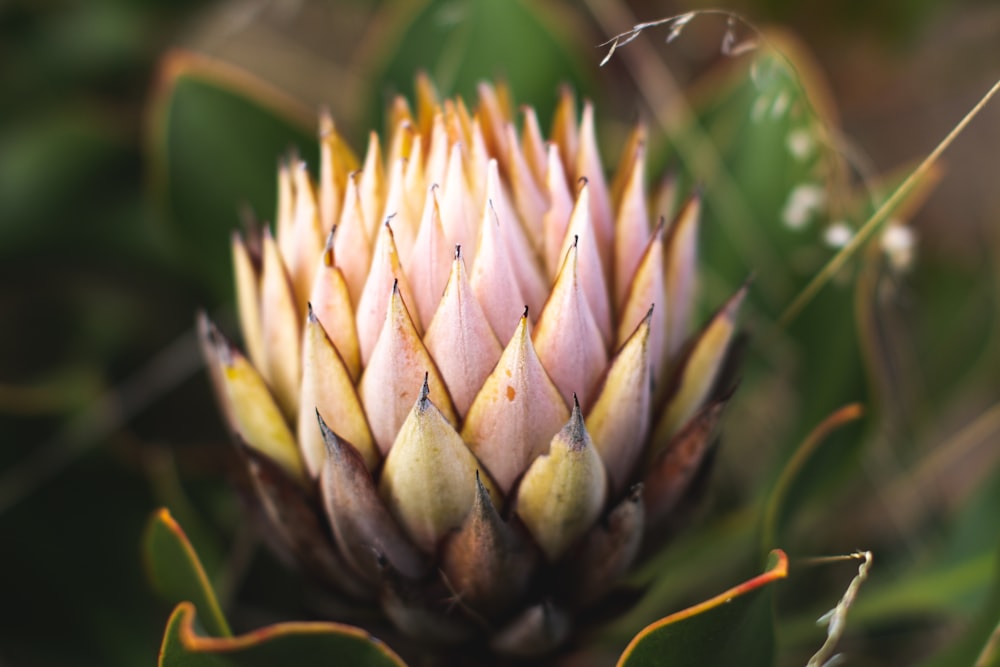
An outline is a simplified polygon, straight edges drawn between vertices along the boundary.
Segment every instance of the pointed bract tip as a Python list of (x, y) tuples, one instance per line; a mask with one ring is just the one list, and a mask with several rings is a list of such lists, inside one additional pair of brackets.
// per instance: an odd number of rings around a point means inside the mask
[(526, 304), (524, 307), (523, 313), (522, 315), (522, 319), (526, 319), (528, 318), (529, 310), (529, 306)]
[(207, 341), (214, 343), (213, 334), (215, 327), (205, 311), (203, 309), (199, 309), (196, 313), (196, 325), (198, 333)]
[(461, 246), (460, 244), (456, 244), (455, 248), (454, 259), (457, 260), (461, 259)]
[(581, 189), (589, 184), (589, 179), (585, 176), (580, 176), (577, 180), (577, 184), (579, 187)]
[(392, 295), (396, 295), (399, 294), (398, 278), (397, 278), (393, 280)]
[(232, 366), (233, 362), (233, 350), (229, 342), (214, 323), (210, 320), (204, 311), (200, 311), (197, 317), (197, 321), (199, 333), (213, 350), (217, 356), (219, 362), (225, 366)]
[(748, 278), (737, 290), (723, 307), (722, 310), (729, 320), (735, 320), (742, 304), (748, 292), (750, 279)]
[(317, 420), (321, 434), (328, 456), (333, 457), (339, 454), (341, 445), (339, 437), (331, 430), (323, 418), (317, 406), (315, 409)]
[(476, 485), (476, 500), (481, 503), (486, 503), (480, 506), (484, 507), (488, 504), (492, 505), (493, 501), (488, 487), (479, 468), (475, 469)]
[(314, 324), (318, 323), (318, 319), (315, 314), (311, 301), (307, 302), (307, 318), (309, 323)]
[(419, 399), (419, 401), (424, 402), (429, 400), (429, 372), (425, 372), (423, 382)]
[(587, 436), (586, 428), (581, 409), (575, 393), (574, 394), (574, 406), (569, 420), (564, 428), (564, 434), (572, 450), (577, 451), (583, 450), (586, 446)]
[(626, 498), (629, 502), (636, 503), (640, 502), (644, 487), (643, 482), (638, 482), (630, 486), (626, 494)]

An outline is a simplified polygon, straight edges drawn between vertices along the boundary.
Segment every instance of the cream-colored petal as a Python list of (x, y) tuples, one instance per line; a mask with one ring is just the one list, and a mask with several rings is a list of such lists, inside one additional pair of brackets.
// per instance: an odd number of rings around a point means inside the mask
[(230, 427), (248, 446), (265, 455), (279, 465), (294, 478), (304, 482), (307, 473), (295, 439), (282, 412), (261, 376), (241, 353), (216, 336), (216, 358), (221, 371), (217, 376), (220, 380), (227, 407), (226, 414), (231, 419)]
[(277, 207), (275, 223), (275, 232), (283, 259), (290, 257), (293, 253), (291, 248), (294, 240), (295, 200), (295, 193), (293, 173), (294, 166), (285, 160), (281, 160), (278, 167), (277, 192)]
[(339, 261), (337, 265), (343, 273), (353, 303), (358, 304), (368, 275), (372, 257), (372, 244), (367, 230), (368, 224), (364, 216), (357, 184), (358, 174), (351, 174), (348, 179), (344, 197), (344, 203), (334, 239), (335, 254)]
[(439, 108), (434, 117), (427, 150), (427, 157), (425, 167), (425, 181), (428, 186), (435, 184), (443, 185), (446, 180), (451, 145), (449, 141), (447, 129), (445, 125), (443, 114)]
[(430, 136), (432, 125), (434, 121), (434, 116), (440, 108), (439, 96), (430, 78), (426, 73), (421, 71), (415, 76), (415, 91), (417, 120), (421, 134), (425, 141), (425, 145)]
[(340, 218), (342, 203), (347, 184), (347, 176), (359, 168), (357, 158), (336, 130), (333, 119), (328, 109), (322, 109), (320, 116), (320, 175), (319, 196), (322, 227), (324, 234), (328, 233)]
[(418, 134), (413, 140), (410, 156), (405, 165), (404, 187), (406, 199), (415, 210), (419, 210), (421, 204), (425, 199), (426, 192), (429, 186), (426, 182), (424, 159), (426, 146), (422, 137)]
[(619, 327), (617, 333), (617, 346), (623, 345), (645, 318), (649, 317), (650, 304), (654, 306), (650, 327), (649, 341), (650, 359), (654, 382), (661, 386), (664, 381), (669, 359), (666, 350), (667, 331), (666, 322), (666, 311), (670, 306), (669, 299), (666, 294), (666, 280), (664, 268), (663, 233), (663, 226), (661, 221), (648, 243), (641, 259), (619, 315)]
[(586, 178), (590, 191), (590, 205), (592, 221), (599, 246), (602, 250), (602, 260), (605, 271), (610, 271), (612, 257), (610, 252), (614, 238), (613, 227), (613, 216), (609, 191), (600, 154), (598, 150), (593, 106), (589, 100), (584, 103), (580, 127), (579, 149), (576, 157), (575, 170), (575, 178)]
[(478, 116), (472, 120), (470, 146), (466, 163), (466, 172), (473, 203), (485, 201), (486, 193), (486, 184), (488, 165), (491, 158)]
[(593, 224), (589, 182), (584, 181), (580, 189), (570, 219), (566, 235), (564, 239), (561, 253), (564, 258), (574, 244), (578, 244), (578, 277), (603, 338), (607, 343), (612, 340), (610, 303), (604, 265), (601, 255), (601, 249), (610, 249), (610, 246), (601, 246)]
[(300, 163), (294, 168), (295, 192), (295, 207), (293, 229), (293, 242), (290, 248), (291, 256), (283, 256), (292, 284), (299, 314), (304, 317), (309, 295), (312, 286), (318, 258), (323, 251), (324, 241), (315, 191), (307, 170), (305, 163)]
[(461, 122), (461, 118), (458, 112), (453, 99), (445, 99), (442, 104), (444, 116), (444, 121), (448, 134), (449, 145), (453, 146), (459, 144), (462, 148), (464, 155), (465, 151), (464, 146), (467, 140), (467, 136)]
[(509, 122), (513, 117), (513, 95), (507, 82), (503, 78), (499, 78), (492, 84), (496, 94), (496, 98), (504, 118)]
[(474, 125), (477, 122), (469, 111), (463, 98), (457, 96), (454, 100), (454, 109), (463, 133), (463, 143), (468, 145), (472, 143)]
[(335, 263), (334, 248), (334, 233), (327, 240), (327, 246), (321, 257), (310, 297), (310, 308), (329, 335), (351, 376), (355, 381), (360, 375), (361, 361), (353, 308), (345, 278)]
[(478, 113), (490, 154), (499, 159), (505, 173), (509, 173), (508, 157), (510, 148), (505, 130), (507, 123), (511, 121), (510, 115), (506, 112), (503, 104), (499, 98), (495, 88), (486, 83), (480, 83), (477, 87), (479, 99)]
[(511, 200), (500, 176), (497, 160), (490, 160), (486, 175), (486, 199), (482, 219), (484, 225), (488, 225), (492, 217), (490, 206), (495, 212), (507, 252), (508, 259), (526, 303), (533, 312), (539, 312), (547, 297), (549, 284), (544, 275), (537, 253), (528, 238), (517, 211), (511, 204)]
[(510, 150), (509, 162), (510, 166), (509, 178), (517, 211), (533, 250), (539, 252), (544, 241), (543, 228), (543, 217), (548, 208), (548, 202), (536, 178), (523, 153), (512, 124), (508, 124), (506, 128)]
[(387, 453), (419, 393), (426, 374), (430, 376), (431, 398), (452, 424), (458, 423), (450, 398), (436, 366), (420, 339), (398, 287), (394, 285), (387, 307), (384, 326), (360, 381), (359, 393), (367, 414), (370, 427), (376, 443), (383, 454)]
[(575, 405), (568, 423), (552, 439), (548, 452), (535, 459), (522, 480), (517, 492), (516, 511), (549, 560), (555, 561), (593, 526), (602, 512), (607, 496), (608, 484), (604, 466), (590, 438), (581, 415), (579, 405)]
[(538, 357), (568, 404), (576, 394), (585, 410), (589, 407), (595, 386), (605, 371), (607, 356), (603, 340), (577, 277), (578, 250), (575, 244), (568, 253), (549, 298), (538, 320), (533, 339)]
[(358, 189), (364, 219), (367, 225), (366, 231), (369, 238), (374, 238), (377, 233), (378, 226), (384, 219), (380, 217), (385, 199), (386, 189), (384, 166), (378, 134), (372, 130), (369, 136), (368, 148), (358, 182)]
[[(426, 380), (415, 403), (403, 423), (386, 459), (380, 482), (380, 492), (387, 506), (415, 543), (427, 552), (434, 552), (439, 541), (449, 532), (461, 526), (472, 507), (476, 494), (476, 478), (481, 466), (447, 418), (431, 400)], [(481, 473), (480, 476), (488, 488), (492, 486)], [(491, 489), (496, 501), (500, 497)]]
[(579, 145), (579, 128), (576, 115), (576, 101), (572, 89), (568, 86), (561, 86), (559, 93), (559, 99), (553, 116), (551, 136), (553, 142), (558, 146), (562, 165), (575, 166)]
[(456, 250), (450, 276), (443, 296), (424, 337), (424, 343), (437, 365), (451, 395), (460, 418), (465, 416), (472, 402), (501, 355), (502, 349), (469, 282), (460, 250)]
[(651, 233), (649, 214), (646, 201), (645, 178), (645, 146), (641, 143), (636, 149), (633, 162), (628, 168), (631, 174), (624, 186), (614, 228), (614, 272), (615, 304), (620, 307), (625, 301), (634, 276), (650, 238)]
[[(401, 115), (392, 120), (393, 131), (386, 159), (388, 165), (393, 165), (402, 160), (409, 160), (414, 140), (419, 136), (410, 116), (408, 107), (405, 108), (406, 116)], [(401, 97), (396, 99), (405, 99)]]
[(622, 150), (617, 168), (616, 168), (610, 188), (610, 194), (613, 208), (617, 210), (621, 204), (623, 194), (629, 181), (633, 177), (632, 168), (635, 163), (635, 158), (639, 147), (646, 145), (648, 132), (644, 123), (638, 121), (631, 131)]
[(298, 394), (300, 382), (301, 344), (301, 323), (304, 317), (300, 316), (293, 293), (292, 286), (277, 246), (269, 231), (265, 230), (262, 249), (261, 318), (264, 337), (264, 363), (261, 370), (288, 420), (294, 419), (298, 411)]
[(317, 410), (334, 433), (351, 443), (363, 458), (368, 469), (373, 471), (379, 463), (380, 457), (371, 435), (362, 405), (355, 390), (354, 381), (320, 321), (310, 308), (303, 337), (303, 381), (297, 430), (299, 444), (307, 469), (312, 477), (316, 478), (322, 470), (326, 459), (326, 446), (316, 418)]
[(381, 228), (373, 255), (371, 268), (356, 310), (356, 323), (363, 367), (367, 365), (386, 318), (387, 309), (394, 291), (398, 289), (407, 303), (414, 304), (412, 293), (404, 274), (396, 248), (390, 222), (386, 222)]
[(390, 154), (397, 153), (396, 158), (400, 158), (398, 145), (399, 138), (399, 129), (404, 123), (409, 124), (415, 135), (417, 132), (414, 117), (408, 101), (405, 96), (401, 94), (396, 94), (388, 105), (387, 114), (387, 127), (392, 128), (393, 130), (390, 143)]
[(487, 468), (505, 494), (534, 457), (546, 451), (551, 438), (569, 418), (568, 408), (537, 357), (528, 330), (528, 320), (525, 314), (497, 364), (470, 407), (462, 432), (463, 439)]
[(546, 187), (549, 203), (549, 207), (543, 218), (545, 268), (549, 276), (554, 277), (557, 273), (565, 256), (562, 251), (574, 205), (572, 194), (567, 183), (567, 177), (557, 145), (549, 142), (547, 156)]
[(442, 227), (450, 246), (460, 245), (465, 248), (472, 262), (474, 255), (473, 249), (478, 240), (477, 230), (478, 212), (470, 190), (465, 173), (464, 160), (461, 145), (453, 144), (450, 151), (446, 176), (439, 195), (439, 199)]
[[(712, 389), (736, 328), (736, 318), (747, 291), (746, 286), (742, 286), (713, 317), (695, 340), (688, 354), (681, 362), (672, 381), (672, 394), (654, 431), (654, 442), (660, 445), (667, 442), (700, 408)], [(654, 450), (649, 454), (654, 457), (658, 452)]]
[(449, 261), (453, 254), (453, 247), (447, 241), (441, 223), (441, 217), (437, 194), (439, 188), (433, 186), (428, 190), (418, 233), (408, 260), (403, 260), (403, 267), (414, 296), (416, 309), (421, 321), (426, 324), (430, 322), (441, 301), (449, 273)]
[(495, 210), (488, 201), (484, 216), (479, 251), (473, 264), (470, 282), (473, 291), (483, 308), (494, 332), (500, 341), (509, 340), (517, 326), (518, 315), (524, 310), (526, 302), (522, 293), (509, 257), (506, 244), (503, 239), (499, 221)]
[(673, 220), (680, 207), (680, 190), (676, 175), (668, 172), (660, 181), (653, 193), (650, 203), (651, 212), (654, 216), (663, 218), (667, 220)]
[(406, 198), (405, 179), (406, 160), (400, 159), (391, 164), (388, 182), (388, 192), (383, 210), (382, 220), (391, 220), (395, 243), (401, 260), (405, 264), (408, 260), (411, 253), (418, 229), (420, 210), (414, 212), (410, 203)]
[(666, 313), (667, 335), (667, 353), (671, 358), (679, 351), (688, 335), (694, 308), (696, 286), (697, 238), (701, 207), (701, 198), (696, 195), (685, 204), (670, 227), (665, 244), (665, 269), (667, 298), (669, 306)]
[(238, 233), (232, 235), (232, 249), (235, 287), (239, 320), (245, 346), (253, 363), (262, 367), (265, 359), (264, 336), (261, 318), (261, 289), (259, 269), (260, 257), (253, 257), (247, 243), (246, 244)]
[(537, 184), (544, 183), (547, 170), (547, 148), (534, 107), (524, 106), (522, 110), (523, 122), (522, 128), (521, 149), (527, 163), (530, 168)]
[(604, 383), (592, 409), (587, 416), (587, 426), (607, 470), (613, 495), (623, 491), (628, 485), (646, 442), (650, 426), (652, 390), (651, 386), (649, 341), (650, 333), (650, 321), (655, 308), (651, 308), (647, 315), (613, 360)]

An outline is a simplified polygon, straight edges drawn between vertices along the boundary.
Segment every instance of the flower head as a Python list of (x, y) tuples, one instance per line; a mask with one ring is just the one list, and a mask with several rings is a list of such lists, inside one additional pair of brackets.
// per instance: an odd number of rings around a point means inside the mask
[(631, 133), (613, 180), (606, 180), (589, 102), (578, 121), (572, 94), (563, 92), (547, 142), (530, 107), (513, 116), (505, 89), (481, 85), (478, 106), (471, 112), (460, 99), (439, 102), (426, 79), (419, 79), (416, 113), (401, 98), (390, 108), (392, 135), (384, 148), (373, 133), (363, 160), (357, 160), (325, 115), (320, 120), (321, 163), (317, 181), (295, 160), (280, 165), (276, 232), (252, 230), (233, 239), (235, 277), (246, 356), (203, 320), (206, 355), (229, 426), (246, 454), (253, 483), (282, 547), (341, 596), (378, 605), (399, 631), (436, 643), (487, 640), (496, 651), (516, 655), (542, 654), (561, 644), (572, 630), (574, 613), (602, 598), (637, 557), (645, 535), (669, 518), (704, 457), (722, 406), (720, 375), (744, 290), (740, 290), (692, 336), (699, 199), (691, 198), (668, 224), (660, 218), (662, 198), (646, 192), (644, 128)]

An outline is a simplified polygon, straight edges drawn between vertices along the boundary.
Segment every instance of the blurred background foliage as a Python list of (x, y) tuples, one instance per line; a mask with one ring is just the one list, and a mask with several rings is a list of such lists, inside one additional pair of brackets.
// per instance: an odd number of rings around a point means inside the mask
[[(843, 646), (851, 665), (972, 664), (1000, 618), (1000, 587), (997, 579), (1000, 493), (1000, 352), (998, 348), (1000, 104), (987, 107), (895, 217), (918, 239), (913, 261), (886, 251), (878, 238), (786, 328), (777, 323), (782, 310), (834, 253), (828, 229), (842, 221), (855, 228), (995, 81), (1000, 55), (1000, 7), (988, 0), (838, 3), (736, 0), (725, 5), (767, 30), (768, 49), (737, 57), (721, 56), (726, 17), (699, 16), (668, 46), (663, 29), (622, 48), (604, 69), (598, 44), (633, 24), (699, 8), (699, 2), (471, 0), (234, 0), (213, 2), (150, 0), (8, 0), (0, 4), (0, 561), (0, 665), (137, 665), (153, 661), (169, 608), (151, 594), (137, 546), (144, 521), (155, 507), (167, 504), (196, 544), (236, 629), (317, 615), (316, 598), (261, 550), (240, 517), (230, 456), (191, 331), (197, 307), (232, 321), (228, 237), (245, 210), (272, 216), (276, 160), (293, 147), (315, 165), (314, 112), (325, 104), (356, 148), (371, 128), (382, 130), (384, 103), (396, 92), (410, 93), (415, 70), (428, 70), (442, 93), (474, 97), (477, 80), (502, 75), (519, 103), (533, 103), (546, 123), (563, 81), (596, 102), (609, 166), (636, 117), (649, 122), (653, 165), (674, 169), (682, 186), (705, 187), (704, 291), (709, 304), (753, 272), (748, 362), (704, 503), (667, 551), (636, 576), (652, 593), (601, 638), (613, 652), (647, 621), (727, 587), (770, 547), (782, 546), (792, 558), (792, 576), (778, 595), (780, 664), (803, 664), (824, 636), (813, 620), (836, 603), (855, 566), (795, 567), (796, 558), (873, 549), (876, 564), (858, 599)], [(820, 420), (850, 400), (864, 402), (868, 417), (830, 437), (795, 477), (773, 525), (763, 525), (774, 544), (759, 544), (766, 501), (799, 442)], [(817, 185), (823, 195), (796, 230), (787, 207), (798, 187)], [(796, 135), (813, 141), (802, 155), (789, 144)], [(735, 25), (736, 42), (755, 36), (746, 25)]]

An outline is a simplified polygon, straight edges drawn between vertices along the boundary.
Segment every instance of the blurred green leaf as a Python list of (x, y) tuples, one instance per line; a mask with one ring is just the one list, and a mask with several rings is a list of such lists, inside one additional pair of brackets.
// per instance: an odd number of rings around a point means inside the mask
[(53, 235), (66, 233), (67, 211), (75, 212), (74, 223), (82, 216), (78, 209), (66, 209), (66, 202), (79, 202), (88, 198), (90, 189), (98, 184), (102, 170), (122, 159), (125, 147), (123, 134), (90, 106), (74, 102), (58, 110), (21, 118), (12, 118), (5, 124), (0, 124), (0, 247), (4, 257), (12, 257), (27, 247), (38, 247), (50, 243)]
[(312, 113), (287, 96), (240, 69), (186, 52), (174, 52), (164, 58), (158, 90), (151, 108), (150, 154), (155, 188), (168, 209), (173, 240), (191, 268), (221, 295), (230, 293), (229, 267), (221, 258), (228, 257), (230, 231), (237, 226), (239, 209), (247, 205), (260, 219), (270, 220), (276, 209), (276, 162), (294, 149), (315, 171), (318, 167), (318, 149)]
[(155, 586), (165, 598), (180, 601), (169, 619), (160, 653), (159, 667), (249, 667), (282, 664), (345, 664), (363, 667), (403, 667), (403, 663), (393, 651), (363, 630), (347, 625), (323, 622), (296, 622), (271, 625), (234, 638), (200, 562), (183, 531), (166, 509), (161, 509), (152, 518), (145, 533), (144, 548), (148, 570)]
[(761, 545), (764, 550), (772, 548), (779, 536), (789, 510), (786, 504), (787, 496), (803, 467), (816, 450), (833, 431), (846, 424), (861, 418), (864, 411), (860, 404), (851, 404), (836, 411), (813, 429), (786, 464), (772, 489), (765, 508), (761, 533)]
[[(805, 91), (818, 83), (805, 81), (791, 59), (801, 56), (797, 53), (781, 54), (769, 49), (756, 56), (753, 61), (725, 62), (695, 90), (690, 104), (694, 115), (669, 138), (669, 152), (688, 181), (704, 186), (705, 218), (702, 247), (706, 263), (729, 284), (739, 284), (751, 270), (756, 272), (755, 290), (772, 316), (793, 296), (797, 288), (830, 252), (821, 243), (817, 227), (827, 216), (828, 197), (823, 173), (832, 155), (822, 142), (822, 123)], [(797, 188), (805, 188), (800, 207), (789, 206)]]
[[(410, 90), (417, 70), (426, 70), (442, 93), (462, 95), (467, 100), (475, 99), (476, 84), (482, 80), (500, 77), (507, 81), (516, 100), (530, 100), (543, 120), (549, 118), (557, 100), (555, 92), (559, 83), (569, 83), (584, 92), (594, 90), (589, 74), (597, 60), (588, 68), (580, 60), (579, 35), (572, 33), (575, 17), (555, 13), (555, 3), (534, 3), (523, 0), (432, 0), (427, 2), (386, 4), (391, 32), (382, 39), (385, 50), (378, 80), (398, 91)], [(377, 115), (384, 106), (384, 87), (374, 91), (380, 96), (372, 101)]]
[[(767, 33), (767, 43), (751, 58), (725, 59), (691, 91), (688, 113), (668, 138), (667, 152), (651, 160), (653, 172), (669, 159), (679, 167), (682, 187), (701, 185), (705, 204), (699, 249), (706, 269), (705, 290), (708, 303), (724, 298), (732, 286), (754, 275), (751, 297), (756, 313), (754, 326), (764, 340), (748, 361), (747, 382), (752, 386), (759, 374), (781, 375), (802, 403), (780, 414), (786, 434), (784, 450), (798, 441), (836, 405), (867, 399), (854, 314), (854, 291), (841, 281), (825, 291), (787, 331), (771, 328), (780, 313), (835, 252), (823, 236), (828, 225), (841, 216), (850, 222), (853, 212), (843, 180), (843, 159), (831, 148), (829, 136), (836, 136), (835, 113), (825, 108), (826, 89), (804, 49), (793, 41)], [(853, 459), (839, 455), (835, 466), (820, 452), (818, 457), (830, 471), (839, 471)], [(810, 478), (817, 467), (810, 464), (804, 476)]]
[(709, 600), (655, 622), (636, 635), (619, 660), (618, 667), (676, 667), (712, 665), (739, 665), (754, 667), (772, 665), (774, 656), (774, 633), (771, 589), (767, 585), (787, 576), (788, 561), (783, 551), (777, 550), (771, 553), (768, 569), (763, 573)]
[(183, 531), (166, 509), (159, 509), (151, 519), (144, 537), (144, 549), (148, 571), (155, 587), (161, 595), (172, 602), (189, 601), (201, 611), (201, 624), (213, 636), (230, 637), (231, 632), (214, 592), (198, 557)]
[(176, 607), (169, 621), (160, 653), (159, 667), (272, 667), (276, 665), (348, 665), (362, 667), (406, 667), (401, 659), (388, 647), (364, 631), (354, 627), (325, 622), (298, 622), (272, 625), (242, 636), (230, 638), (204, 637), (196, 631), (195, 606), (189, 603), (182, 603)]

